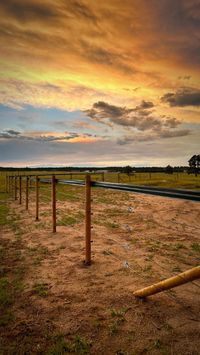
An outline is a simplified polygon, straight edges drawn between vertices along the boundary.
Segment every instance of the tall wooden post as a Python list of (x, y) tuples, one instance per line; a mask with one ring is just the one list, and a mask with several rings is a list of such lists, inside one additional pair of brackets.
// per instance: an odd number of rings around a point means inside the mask
[(11, 177), (10, 175), (9, 177), (9, 193), (13, 192), (12, 191)]
[(36, 176), (36, 191), (35, 189), (36, 193), (36, 221), (40, 220), (39, 219), (39, 178), (40, 177)]
[(15, 174), (14, 181), (14, 197), (16, 201), (17, 199), (17, 177)]
[(102, 173), (102, 180), (104, 183), (105, 180), (105, 176), (103, 171)]
[(19, 204), (23, 203), (22, 202), (22, 179), (20, 175), (19, 177)]
[(14, 197), (14, 174), (12, 177), (12, 197)]
[(56, 182), (55, 175), (52, 175), (52, 219), (53, 229), (53, 233), (57, 232), (56, 231)]
[(28, 191), (29, 187), (29, 178), (27, 175), (26, 180), (26, 210), (28, 210), (28, 206), (29, 198), (28, 193), (29, 195), (29, 189)]
[(90, 265), (91, 263), (91, 179), (90, 175), (86, 175), (85, 180), (85, 195), (86, 199), (85, 210), (85, 263), (86, 265)]
[(5, 177), (5, 191), (7, 194), (8, 190), (8, 177), (6, 172)]

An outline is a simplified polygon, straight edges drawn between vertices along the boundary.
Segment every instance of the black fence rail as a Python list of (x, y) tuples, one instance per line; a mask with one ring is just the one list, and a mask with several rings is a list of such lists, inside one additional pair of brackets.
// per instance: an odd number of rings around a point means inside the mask
[[(200, 191), (194, 191), (179, 189), (162, 188), (156, 187), (142, 186), (117, 183), (100, 182), (92, 181), (91, 182), (91, 186), (94, 187), (101, 188), (110, 189), (129, 192), (147, 194), (178, 199), (182, 199), (200, 202)], [(82, 180), (74, 180), (56, 179), (56, 183), (60, 184), (84, 186), (85, 182)], [(41, 182), (46, 183), (51, 183), (51, 179), (40, 179)]]

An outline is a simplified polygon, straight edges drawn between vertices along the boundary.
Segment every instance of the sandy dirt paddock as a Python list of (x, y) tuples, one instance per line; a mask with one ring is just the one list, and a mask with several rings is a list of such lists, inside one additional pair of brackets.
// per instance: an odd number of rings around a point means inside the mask
[(10, 200), (9, 225), (1, 228), (2, 276), (8, 280), (14, 299), (9, 307), (12, 317), (0, 327), (0, 354), (63, 354), (67, 353), (82, 354), (116, 354), (120, 355), (151, 354), (174, 354), (195, 355), (199, 354), (200, 325), (199, 321), (200, 299), (200, 284), (199, 280), (150, 297), (146, 301), (136, 299), (133, 295), (133, 291), (184, 271), (198, 265), (200, 260), (200, 204), (191, 202), (151, 196), (95, 189), (92, 193), (93, 198), (92, 207), (92, 265), (87, 267), (83, 263), (85, 250), (84, 237), (84, 193), (82, 188), (67, 188), (57, 203), (57, 232), (52, 234), (51, 217), (51, 205), (49, 201), (49, 192), (42, 200), (40, 207), (40, 220), (35, 222), (35, 205), (33, 192), (30, 199), (29, 210), (25, 212), (25, 204), (19, 205), (18, 201)]

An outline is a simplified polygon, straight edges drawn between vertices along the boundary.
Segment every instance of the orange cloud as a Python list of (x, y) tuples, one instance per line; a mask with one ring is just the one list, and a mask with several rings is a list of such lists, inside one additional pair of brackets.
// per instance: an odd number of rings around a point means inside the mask
[[(0, 102), (15, 108), (20, 108), (27, 104), (39, 107), (55, 107), (66, 110), (88, 109), (96, 101), (106, 101), (118, 105), (132, 106), (132, 101), (136, 104), (142, 100), (158, 102), (161, 97), (171, 90), (175, 91), (185, 84), (185, 77), (189, 78), (189, 86), (194, 89), (199, 87), (199, 70), (198, 21), (199, 17), (198, 6), (198, 0), (171, 0), (159, 2), (152, 0), (128, 0), (121, 2), (115, 0), (98, 2), (87, 0), (73, 0), (52, 2), (51, 0), (8, 0), (0, 3), (0, 14), (1, 36), (0, 42), (2, 59), (1, 64), (2, 72)], [(160, 114), (173, 113), (173, 107), (160, 107)], [(192, 113), (188, 119), (192, 120)]]

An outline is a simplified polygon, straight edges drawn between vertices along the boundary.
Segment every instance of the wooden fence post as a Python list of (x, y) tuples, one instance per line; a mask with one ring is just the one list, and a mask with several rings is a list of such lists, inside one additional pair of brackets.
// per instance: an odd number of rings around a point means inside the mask
[(6, 172), (5, 177), (5, 191), (7, 194), (8, 190), (8, 177)]
[(86, 265), (90, 265), (91, 263), (91, 179), (90, 175), (86, 175), (85, 180), (85, 196), (86, 200), (85, 207), (85, 263)]
[(7, 174), (7, 184), (6, 182), (7, 189), (8, 194), (9, 192), (9, 176)]
[(28, 188), (29, 190), (29, 178), (27, 175), (26, 180), (26, 210), (28, 210), (28, 205), (29, 199), (28, 192), (29, 194)]
[(12, 177), (12, 196), (14, 199), (15, 191), (14, 178), (14, 174)]
[(11, 176), (9, 176), (9, 192), (11, 195), (12, 191), (12, 183)]
[(39, 178), (40, 177), (36, 176), (36, 221), (40, 220), (39, 219)]
[(105, 176), (103, 171), (102, 173), (102, 180), (104, 183), (105, 180)]
[(22, 179), (20, 175), (19, 177), (19, 204), (23, 203), (22, 202)]
[(52, 175), (52, 219), (53, 229), (53, 233), (57, 232), (56, 231), (56, 182), (55, 175)]
[(14, 181), (14, 197), (16, 201), (17, 199), (17, 177), (15, 174)]
[(118, 184), (120, 181), (120, 173), (117, 174), (118, 180)]

